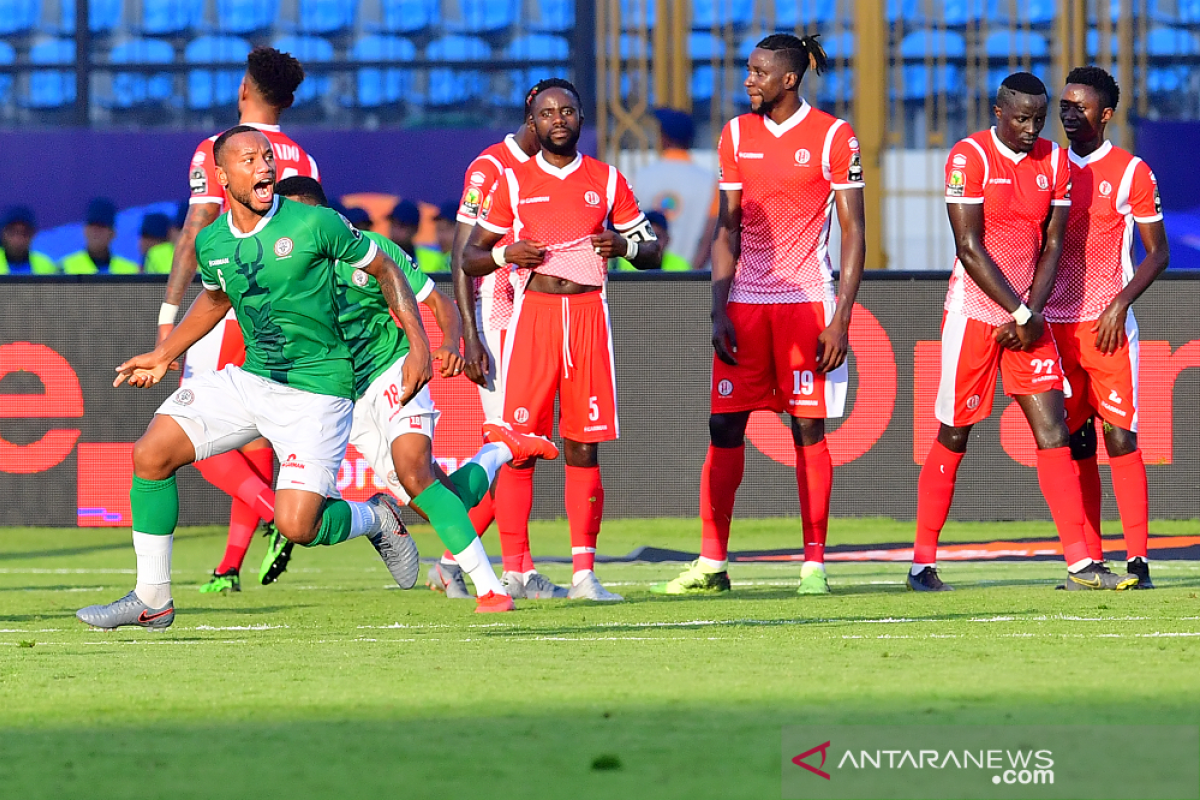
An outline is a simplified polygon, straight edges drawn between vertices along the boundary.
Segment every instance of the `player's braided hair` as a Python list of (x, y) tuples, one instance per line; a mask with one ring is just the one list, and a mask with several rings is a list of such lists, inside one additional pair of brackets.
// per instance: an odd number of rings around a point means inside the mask
[(1003, 104), (1015, 94), (1024, 94), (1034, 96), (1047, 96), (1048, 94), (1045, 86), (1041, 79), (1029, 72), (1017, 72), (1010, 75), (1003, 80), (997, 94), (997, 104)]
[(527, 92), (525, 100), (525, 115), (527, 119), (531, 115), (534, 102), (537, 96), (544, 91), (554, 88), (562, 89), (571, 93), (579, 104), (582, 105), (581, 95), (576, 88), (570, 81), (560, 78), (548, 78), (540, 81)]
[(782, 54), (788, 61), (789, 70), (797, 73), (798, 79), (802, 79), (807, 70), (811, 69), (818, 74), (822, 74), (827, 68), (828, 57), (818, 40), (819, 34), (813, 34), (800, 37), (790, 34), (771, 34), (759, 41), (755, 47)]
[(282, 109), (291, 107), (294, 101), (294, 93), (305, 78), (305, 72), (299, 61), (291, 55), (270, 47), (258, 46), (253, 49), (247, 58), (247, 73), (267, 103), (274, 107)]
[(1072, 68), (1066, 79), (1066, 84), (1079, 84), (1092, 87), (1100, 96), (1104, 108), (1116, 109), (1120, 98), (1120, 89), (1113, 76), (1104, 69), (1094, 66)]
[(235, 136), (244, 133), (259, 133), (257, 128), (247, 125), (238, 125), (225, 131), (215, 139), (213, 147), (214, 160), (216, 164), (222, 165), (222, 154), (228, 141)]
[(314, 200), (321, 206), (328, 206), (329, 202), (320, 182), (311, 177), (296, 175), (284, 179), (277, 182), (275, 188), (276, 194), (289, 198), (302, 197)]

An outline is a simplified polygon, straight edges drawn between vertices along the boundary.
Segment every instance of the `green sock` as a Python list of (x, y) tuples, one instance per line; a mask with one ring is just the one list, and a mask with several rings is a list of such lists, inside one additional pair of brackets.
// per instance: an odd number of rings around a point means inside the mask
[(326, 499), (321, 518), (321, 523), (316, 539), (304, 546), (333, 545), (343, 542), (350, 537), (352, 516), (349, 504), (343, 500), (334, 500)]
[(447, 548), (453, 553), (460, 553), (468, 547), (477, 536), (462, 500), (436, 479), (428, 488), (412, 501), (412, 505), (424, 512), (433, 528)]
[(469, 463), (452, 473), (449, 477), (464, 505), (469, 509), (477, 505), (490, 490), (490, 483), (487, 470), (475, 463)]
[(130, 502), (133, 530), (139, 533), (166, 536), (172, 534), (178, 522), (179, 503), (175, 475), (163, 480), (149, 480), (133, 475), (130, 493)]

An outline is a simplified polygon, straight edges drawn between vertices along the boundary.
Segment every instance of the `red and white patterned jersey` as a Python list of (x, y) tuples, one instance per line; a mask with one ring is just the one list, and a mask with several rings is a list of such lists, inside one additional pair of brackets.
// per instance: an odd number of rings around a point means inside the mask
[[(220, 134), (208, 138), (197, 147), (189, 167), (190, 193), (189, 204), (220, 203), (224, 212), (228, 207), (225, 190), (217, 180), (213, 145)], [(319, 170), (314, 159), (290, 138), (281, 132), (278, 126), (250, 123), (245, 123), (263, 132), (272, 145), (278, 180), (299, 175), (320, 180)]]
[(541, 152), (524, 164), (506, 169), (504, 178), (485, 201), (477, 224), (495, 233), (506, 234), (511, 230), (516, 240), (528, 239), (543, 243), (547, 249), (544, 261), (534, 270), (513, 269), (520, 289), (528, 282), (530, 271), (548, 275), (588, 286), (604, 286), (607, 274), (607, 262), (592, 249), (591, 237), (602, 232), (609, 221), (618, 232), (626, 232), (640, 225), (645, 219), (627, 179), (614, 167), (582, 154), (564, 168), (553, 167)]
[(1071, 178), (1072, 205), (1054, 289), (1044, 311), (1046, 319), (1053, 322), (1075, 322), (1096, 320), (1133, 276), (1132, 243), (1134, 224), (1156, 222), (1163, 219), (1156, 178), (1145, 161), (1107, 142), (1085, 158), (1068, 150)]
[[(983, 246), (1016, 293), (1026, 302), (1043, 243), (1043, 225), (1053, 206), (1070, 206), (1070, 171), (1065, 151), (1049, 140), (1038, 139), (1030, 153), (1012, 151), (997, 138), (994, 128), (973, 135), (957, 143), (947, 158), (945, 199), (948, 204), (983, 204)], [(1011, 320), (1013, 316), (985, 294), (966, 273), (960, 261), (956, 258), (944, 307), (948, 311), (993, 325), (1001, 325)]]
[[(485, 149), (470, 165), (465, 174), (463, 192), (456, 217), (457, 221), (474, 226), (480, 214), (485, 197), (504, 175), (504, 170), (527, 162), (531, 159), (518, 145), (513, 135), (509, 134), (504, 140)], [(514, 290), (511, 281), (511, 268), (507, 265), (486, 276), (474, 279), (475, 292), (482, 308), (483, 319), (479, 321), (489, 330), (501, 330), (506, 329), (513, 310)], [(506, 246), (515, 241), (510, 232), (499, 243)]]
[(741, 190), (741, 250), (729, 297), (731, 303), (808, 303), (834, 298), (832, 270), (827, 249), (835, 191), (864, 187), (858, 140), (848, 123), (814, 108), (804, 100), (799, 110), (782, 125), (758, 114), (744, 114), (726, 123), (719, 142), (720, 190)]

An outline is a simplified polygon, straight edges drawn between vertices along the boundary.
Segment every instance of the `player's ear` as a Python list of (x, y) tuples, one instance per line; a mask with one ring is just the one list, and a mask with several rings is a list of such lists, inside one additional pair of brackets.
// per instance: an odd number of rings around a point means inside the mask
[(228, 176), (223, 167), (219, 164), (215, 164), (215, 171), (218, 183), (224, 188), (228, 186), (229, 181)]
[(1099, 121), (1103, 124), (1110, 122), (1114, 115), (1115, 111), (1112, 107), (1105, 107), (1102, 111)]

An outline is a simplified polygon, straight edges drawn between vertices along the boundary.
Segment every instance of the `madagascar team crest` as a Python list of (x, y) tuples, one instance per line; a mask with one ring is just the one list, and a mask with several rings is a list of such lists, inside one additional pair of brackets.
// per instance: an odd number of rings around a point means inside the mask
[(370, 276), (364, 271), (360, 269), (355, 269), (352, 275), (352, 280), (355, 285), (359, 287), (365, 287), (368, 285)]
[(294, 245), (293, 240), (287, 237), (282, 237), (276, 241), (274, 248), (274, 252), (277, 257), (282, 258), (287, 257), (294, 250)]

